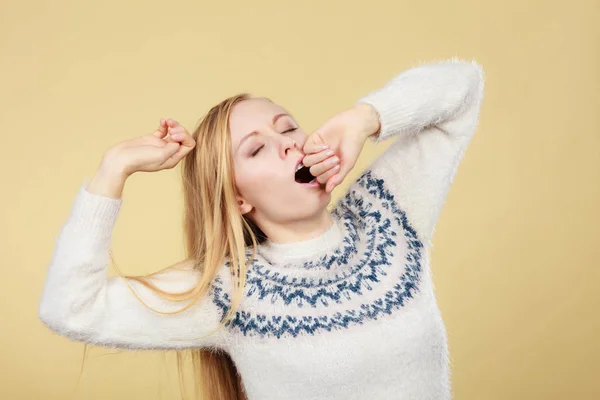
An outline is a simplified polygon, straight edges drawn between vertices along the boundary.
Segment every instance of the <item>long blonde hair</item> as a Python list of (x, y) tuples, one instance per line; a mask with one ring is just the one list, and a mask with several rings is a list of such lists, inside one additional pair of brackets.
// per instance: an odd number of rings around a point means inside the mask
[[(253, 97), (245, 92), (228, 98), (213, 107), (202, 119), (192, 134), (197, 146), (182, 161), (182, 173), (184, 200), (184, 230), (187, 259), (146, 276), (124, 276), (113, 261), (119, 276), (139, 282), (169, 301), (193, 300), (181, 309), (171, 313), (179, 313), (188, 308), (206, 292), (227, 258), (230, 262), (230, 270), (234, 287), (232, 305), (217, 329), (222, 328), (227, 321), (234, 316), (239, 303), (242, 299), (248, 262), (255, 257), (257, 245), (267, 239), (264, 234), (253, 221), (241, 214), (237, 201), (231, 152), (231, 138), (229, 128), (229, 119), (233, 105)], [(182, 396), (186, 397), (183, 385), (183, 360), (190, 352), (194, 369), (195, 392), (202, 400), (246, 400), (240, 376), (233, 362), (227, 353), (208, 349), (193, 348), (185, 350), (177, 350), (177, 360)], [(178, 293), (168, 293), (149, 282), (148, 278), (166, 269), (175, 268), (191, 262), (197, 268), (201, 269), (201, 279), (197, 286), (187, 291)], [(248, 260), (246, 251), (251, 245), (252, 254)], [(84, 359), (87, 352), (84, 347)]]

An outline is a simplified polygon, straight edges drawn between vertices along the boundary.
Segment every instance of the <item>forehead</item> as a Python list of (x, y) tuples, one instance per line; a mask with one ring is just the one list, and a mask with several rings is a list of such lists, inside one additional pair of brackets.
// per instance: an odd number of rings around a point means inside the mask
[(281, 107), (268, 100), (260, 98), (255, 98), (238, 102), (232, 109), (229, 123), (233, 143), (237, 143), (243, 136), (255, 130), (259, 130), (263, 127), (271, 124), (274, 116), (278, 114), (287, 112)]

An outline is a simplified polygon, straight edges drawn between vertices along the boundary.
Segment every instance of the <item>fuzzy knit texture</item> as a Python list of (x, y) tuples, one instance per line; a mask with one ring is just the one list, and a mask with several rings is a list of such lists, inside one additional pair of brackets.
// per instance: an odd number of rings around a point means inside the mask
[[(244, 298), (233, 320), (211, 336), (196, 338), (216, 328), (230, 306), (232, 297), (232, 280), (227, 261), (205, 296), (182, 314), (160, 315), (146, 308), (118, 276), (108, 276), (110, 241), (123, 198), (114, 199), (87, 192), (87, 180), (81, 185), (68, 218), (60, 232), (48, 269), (39, 309), (39, 318), (52, 330), (71, 339), (101, 346), (131, 349), (176, 349), (198, 347), (228, 351), (239, 370), (249, 400), (451, 399), (450, 363), (446, 331), (435, 296), (429, 260), (434, 228), (457, 168), (475, 131), (483, 93), (483, 72), (479, 63), (454, 59), (415, 66), (392, 78), (386, 85), (366, 95), (356, 103), (369, 103), (378, 111), (382, 130), (371, 140), (378, 142), (393, 137), (394, 141), (352, 184), (331, 212), (335, 223), (317, 238), (289, 244), (268, 242), (261, 244), (248, 272)], [(164, 290), (176, 292), (195, 286), (200, 273), (198, 268), (184, 268), (161, 273), (155, 283)], [(135, 281), (132, 288), (149, 305), (163, 311), (177, 310), (183, 305), (165, 301)]]

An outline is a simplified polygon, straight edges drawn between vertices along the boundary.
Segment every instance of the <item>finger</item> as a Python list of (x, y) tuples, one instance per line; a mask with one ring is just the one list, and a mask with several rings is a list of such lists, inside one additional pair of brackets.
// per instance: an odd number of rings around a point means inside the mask
[(304, 156), (302, 160), (302, 164), (307, 167), (310, 167), (320, 162), (321, 162), (334, 155), (334, 151), (329, 149), (325, 150), (323, 150), (317, 153), (309, 154)]
[(344, 166), (340, 168), (339, 172), (328, 179), (327, 183), (325, 188), (328, 193), (332, 192), (336, 186), (338, 186), (345, 178), (348, 173), (353, 167), (355, 165), (344, 165)]
[(321, 135), (318, 131), (316, 131), (309, 136), (303, 147), (303, 150), (305, 154), (315, 153), (329, 148), (329, 145), (326, 144)]
[(334, 176), (339, 173), (340, 169), (340, 165), (337, 165), (332, 168), (326, 171), (317, 177), (317, 181), (322, 184), (326, 184), (330, 178)]
[(153, 136), (160, 138), (164, 138), (167, 135), (168, 131), (168, 127), (166, 121), (167, 120), (161, 119), (160, 118), (159, 127), (153, 134)]
[(169, 134), (171, 135), (176, 134), (187, 133), (187, 132), (183, 126), (179, 125), (178, 126), (171, 128), (169, 128)]
[(189, 150), (186, 151), (182, 149), (190, 149), (183, 146), (181, 146), (179, 150), (165, 161), (162, 165), (161, 168), (168, 169), (175, 167), (187, 153)]
[(173, 119), (170, 118), (166, 120), (166, 125), (167, 123), (168, 127), (172, 129), (177, 127), (181, 126), (179, 122)]
[(187, 146), (180, 146), (177, 151), (173, 154), (163, 163), (162, 167), (165, 168), (172, 168), (178, 164), (193, 148), (194, 146), (189, 147)]
[(177, 132), (179, 133), (174, 133), (170, 135), (173, 141), (179, 142), (180, 143), (184, 146), (189, 147), (194, 147), (196, 143), (195, 141), (189, 134), (181, 132)]
[(341, 181), (340, 174), (336, 174), (329, 178), (326, 184), (325, 189), (327, 193), (331, 193), (334, 189)]
[(183, 128), (177, 121), (170, 118), (165, 120), (166, 131), (168, 132), (169, 136), (170, 137), (165, 140), (171, 141), (170, 138), (173, 134), (174, 133), (181, 131)]
[[(340, 158), (336, 156), (332, 156), (323, 161), (312, 166), (309, 168), (311, 175), (319, 178), (322, 174), (340, 164)], [(320, 180), (321, 184), (325, 182), (325, 180)]]
[[(169, 128), (169, 132), (170, 138), (175, 138), (179, 139), (187, 136), (189, 138), (193, 141), (193, 139), (191, 139), (191, 136), (186, 129), (186, 128), (181, 125), (178, 121), (171, 119), (167, 119), (167, 121), (166, 122)], [(180, 136), (179, 138), (177, 137)]]

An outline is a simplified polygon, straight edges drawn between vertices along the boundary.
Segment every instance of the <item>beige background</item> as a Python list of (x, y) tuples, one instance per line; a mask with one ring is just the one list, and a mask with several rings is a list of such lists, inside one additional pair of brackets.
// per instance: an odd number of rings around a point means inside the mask
[[(179, 396), (172, 354), (144, 352), (116, 354), (93, 348), (80, 387), (75, 388), (83, 346), (50, 333), (37, 318), (37, 307), (55, 239), (84, 177), (92, 177), (105, 149), (119, 141), (153, 131), (160, 117), (174, 117), (191, 129), (212, 104), (241, 90), (268, 96), (293, 112), (308, 132), (399, 72), (422, 61), (434, 61), (454, 56), (477, 59), (486, 68), (486, 91), (478, 131), (462, 163), (439, 220), (432, 258), (438, 298), (448, 330), (453, 367), (453, 388), (455, 399), (599, 399), (599, 294), (600, 220), (600, 37), (598, 1), (356, 1), (241, 1), (235, 2), (81, 1), (23, 2), (3, 0), (0, 6), (0, 131), (2, 135), (1, 177), (2, 269), (0, 351), (0, 399), (175, 399)], [(183, 256), (179, 169), (152, 174), (135, 174), (125, 189), (127, 196), (114, 235), (115, 260), (127, 273), (152, 272)], [(384, 148), (367, 147), (353, 176)]]

